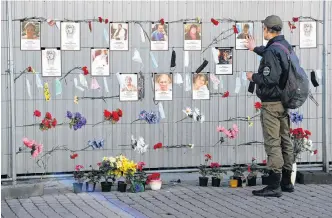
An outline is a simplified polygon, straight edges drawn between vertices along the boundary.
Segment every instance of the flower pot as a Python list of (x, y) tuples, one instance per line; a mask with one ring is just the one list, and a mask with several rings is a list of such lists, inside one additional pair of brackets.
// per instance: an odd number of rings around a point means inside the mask
[(123, 181), (118, 181), (118, 191), (121, 192), (126, 192), (127, 187), (127, 183), (126, 183)]
[(238, 187), (238, 180), (236, 179), (231, 179), (229, 182), (229, 184), (231, 188), (235, 188)]
[(104, 192), (110, 192), (111, 191), (112, 183), (110, 182), (101, 182), (101, 191)]
[(130, 189), (131, 192), (135, 193), (140, 192), (144, 192), (145, 190), (145, 184), (144, 184), (141, 182), (131, 182)]
[(208, 183), (208, 179), (210, 178), (206, 177), (199, 177), (199, 186), (202, 186), (206, 187)]
[(162, 181), (160, 180), (151, 180), (150, 183), (149, 183), (152, 190), (160, 190), (161, 189)]
[(86, 191), (89, 192), (94, 192), (95, 191), (96, 183), (92, 183), (86, 182)]
[(221, 179), (216, 177), (212, 177), (212, 186), (215, 187), (220, 187)]
[(248, 186), (256, 186), (256, 181), (257, 177), (255, 176), (251, 176), (253, 177), (247, 177), (248, 182)]
[(242, 180), (242, 178), (240, 177), (234, 177), (232, 178), (238, 180), (238, 186), (236, 187), (243, 187), (245, 185), (246, 181), (246, 179)]
[(295, 185), (297, 170), (297, 166), (296, 161), (294, 164), (293, 162), (292, 169), (291, 178), (291, 182), (294, 186)]
[(76, 193), (81, 193), (82, 191), (83, 183), (73, 183), (73, 192)]
[(268, 185), (269, 182), (268, 181), (269, 176), (267, 175), (262, 175), (261, 177), (262, 181), (262, 185)]

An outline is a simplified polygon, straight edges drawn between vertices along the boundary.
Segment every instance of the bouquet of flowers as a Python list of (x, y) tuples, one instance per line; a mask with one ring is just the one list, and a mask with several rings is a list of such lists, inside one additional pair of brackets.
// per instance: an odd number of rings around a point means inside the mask
[(103, 177), (106, 183), (110, 182), (107, 180), (111, 179), (113, 183), (115, 180), (114, 170), (117, 168), (116, 161), (117, 160), (113, 157), (104, 157), (102, 161), (103, 162), (98, 163), (100, 174)]
[[(45, 130), (52, 129), (50, 128), (55, 128), (57, 124), (57, 122), (56, 118), (52, 118), (52, 114), (48, 112), (46, 112), (44, 119), (42, 121), (39, 125), (40, 130), (44, 131)], [(34, 111), (34, 116), (39, 117), (41, 116), (41, 112), (37, 110)]]
[(192, 118), (195, 122), (198, 122), (203, 123), (205, 120), (205, 116), (202, 114), (201, 113), (199, 109), (197, 108), (196, 107), (193, 111), (190, 107), (188, 107), (184, 110), (182, 110), (186, 115), (186, 117), (176, 122), (176, 123), (184, 120), (188, 118)]
[(115, 157), (116, 168), (114, 171), (114, 175), (118, 177), (119, 177), (123, 176), (127, 178), (127, 180), (131, 180), (131, 179), (135, 173), (137, 168), (137, 165), (132, 161), (131, 161), (124, 156), (122, 155), (120, 155)]
[(311, 133), (309, 130), (305, 130), (301, 128), (297, 128), (295, 129), (290, 129), (291, 138), (293, 143), (294, 161), (297, 157), (298, 159), (300, 154), (301, 153), (305, 151), (309, 151), (311, 155), (317, 154), (318, 151), (317, 150), (313, 150), (313, 145), (311, 140), (309, 140), (310, 135), (311, 137)]
[(113, 111), (111, 112), (105, 109), (104, 112), (104, 121), (102, 122), (106, 121), (110, 121), (114, 124), (118, 122), (123, 115), (123, 114), (122, 110), (118, 108), (116, 111)]
[(148, 112), (144, 110), (142, 110), (139, 115), (137, 119), (132, 122), (133, 123), (137, 121), (144, 121), (149, 124), (156, 124), (160, 122), (161, 118), (159, 112), (153, 112), (155, 111)]
[(69, 111), (67, 111), (67, 113), (66, 117), (70, 119), (69, 126), (69, 127), (74, 129), (76, 132), (76, 130), (81, 128), (86, 125), (86, 118), (82, 116), (79, 112), (73, 113)]

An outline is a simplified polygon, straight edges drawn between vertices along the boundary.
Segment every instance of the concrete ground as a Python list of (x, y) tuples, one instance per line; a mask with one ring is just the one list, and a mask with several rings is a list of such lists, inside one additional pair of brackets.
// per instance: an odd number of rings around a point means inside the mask
[[(45, 187), (44, 195), (39, 197), (32, 197), (25, 199), (14, 199), (6, 200), (2, 199), (1, 204), (1, 217), (9, 218), (14, 217), (24, 218), (37, 217), (49, 217), (53, 218), (60, 217), (80, 217), (78, 218), (91, 217), (95, 218), (104, 217), (114, 218), (119, 217), (177, 217), (181, 218), (190, 217), (214, 217), (231, 218), (260, 217), (264, 218), (273, 217), (308, 217), (312, 218), (321, 217), (332, 218), (332, 185), (304, 185), (296, 184), (296, 191), (293, 193), (285, 193), (281, 198), (270, 198), (254, 197), (250, 191), (263, 186), (236, 188), (228, 188), (226, 179), (221, 187), (212, 187), (210, 183), (208, 187), (198, 187), (198, 174), (178, 174), (162, 175), (164, 183), (161, 190), (157, 191), (147, 190), (141, 193), (121, 193), (116, 191), (114, 186), (112, 192), (100, 192), (100, 188), (98, 185), (95, 193), (87, 192), (76, 194), (72, 193), (72, 180), (52, 180), (44, 181)], [(181, 179), (181, 183), (172, 182), (170, 181)]]

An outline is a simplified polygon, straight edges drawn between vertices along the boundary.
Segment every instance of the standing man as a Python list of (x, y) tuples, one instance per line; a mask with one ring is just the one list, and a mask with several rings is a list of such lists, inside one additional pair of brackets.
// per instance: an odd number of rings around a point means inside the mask
[(287, 78), (289, 65), (287, 55), (280, 46), (272, 43), (280, 43), (288, 49), (292, 51), (292, 46), (285, 40), (283, 35), (280, 34), (283, 26), (281, 19), (275, 15), (270, 15), (263, 21), (264, 27), (264, 39), (269, 40), (266, 46), (256, 47), (254, 39), (251, 36), (247, 37), (247, 42), (245, 45), (249, 50), (254, 52), (262, 57), (259, 68), (257, 73), (247, 72), (247, 79), (256, 84), (256, 93), (262, 102), (261, 115), (260, 115), (264, 141), (264, 145), (268, 158), (267, 166), (270, 171), (268, 180), (269, 180), (268, 186), (260, 190), (254, 190), (252, 195), (261, 196), (278, 197), (282, 196), (282, 191), (290, 192), (294, 192), (294, 187), (291, 182), (292, 165), (294, 160), (293, 153), (293, 148), (290, 137), (290, 118), (287, 109), (284, 108), (281, 102), (281, 94), (282, 90), (279, 86), (283, 87)]

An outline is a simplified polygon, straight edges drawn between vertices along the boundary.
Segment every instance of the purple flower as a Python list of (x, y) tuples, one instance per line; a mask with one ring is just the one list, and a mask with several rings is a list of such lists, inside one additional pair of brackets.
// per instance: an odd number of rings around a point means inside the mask
[(86, 118), (84, 117), (82, 117), (81, 120), (83, 126), (86, 125)]
[(79, 128), (78, 127), (77, 124), (74, 124), (73, 127), (75, 131)]
[(139, 117), (140, 120), (145, 120), (147, 115), (147, 112), (144, 110), (140, 112)]
[(67, 118), (72, 119), (72, 115), (73, 116), (71, 112), (69, 111), (67, 111)]
[(78, 112), (75, 113), (75, 118), (78, 119), (82, 118), (81, 117), (81, 114)]

